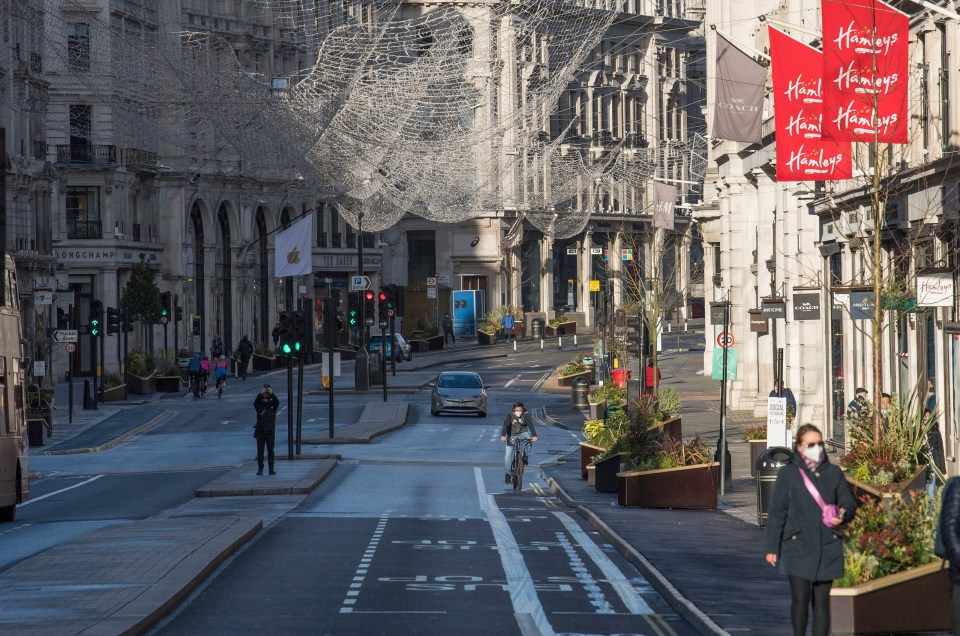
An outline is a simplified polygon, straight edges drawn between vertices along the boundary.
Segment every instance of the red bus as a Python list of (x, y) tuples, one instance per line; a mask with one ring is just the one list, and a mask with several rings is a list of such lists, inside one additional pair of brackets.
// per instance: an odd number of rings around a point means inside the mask
[(24, 401), (21, 370), (22, 357), (22, 332), (16, 271), (14, 261), (8, 254), (5, 259), (5, 304), (0, 307), (0, 521), (14, 521), (17, 504), (29, 498), (29, 480)]

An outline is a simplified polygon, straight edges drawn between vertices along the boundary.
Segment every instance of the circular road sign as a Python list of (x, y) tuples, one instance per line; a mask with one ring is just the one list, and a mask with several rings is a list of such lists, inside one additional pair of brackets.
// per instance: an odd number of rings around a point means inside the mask
[(160, 319), (160, 323), (164, 325), (165, 325), (168, 323), (168, 319), (166, 316), (162, 316)]
[(717, 338), (717, 344), (724, 348), (728, 348), (734, 345), (734, 338), (731, 332), (721, 332)]
[(65, 345), (65, 349), (67, 353), (72, 353), (76, 351), (76, 344), (74, 343), (68, 343)]
[(389, 309), (386, 314), (390, 317), (392, 317), (396, 314), (395, 313), (393, 309)]

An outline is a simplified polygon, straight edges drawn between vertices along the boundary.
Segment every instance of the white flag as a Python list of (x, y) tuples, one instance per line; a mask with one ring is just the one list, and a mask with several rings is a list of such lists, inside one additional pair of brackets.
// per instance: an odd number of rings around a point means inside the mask
[(309, 215), (277, 235), (275, 245), (275, 277), (280, 278), (292, 276), (312, 274), (312, 258), (311, 239), (313, 235), (313, 216)]

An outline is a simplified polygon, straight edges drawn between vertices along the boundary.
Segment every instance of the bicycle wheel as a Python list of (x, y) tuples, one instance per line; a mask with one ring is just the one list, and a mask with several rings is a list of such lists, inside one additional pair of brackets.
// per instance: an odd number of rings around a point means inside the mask
[(515, 449), (512, 465), (512, 481), (513, 489), (516, 491), (522, 490), (524, 466), (523, 463), (523, 459), (522, 446), (518, 444), (513, 448)]

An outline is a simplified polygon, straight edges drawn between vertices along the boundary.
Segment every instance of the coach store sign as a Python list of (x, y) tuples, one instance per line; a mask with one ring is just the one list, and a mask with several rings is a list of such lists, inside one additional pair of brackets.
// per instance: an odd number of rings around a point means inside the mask
[(819, 320), (821, 315), (820, 304), (820, 292), (804, 292), (802, 293), (794, 293), (793, 298), (793, 317), (795, 321), (812, 320)]

